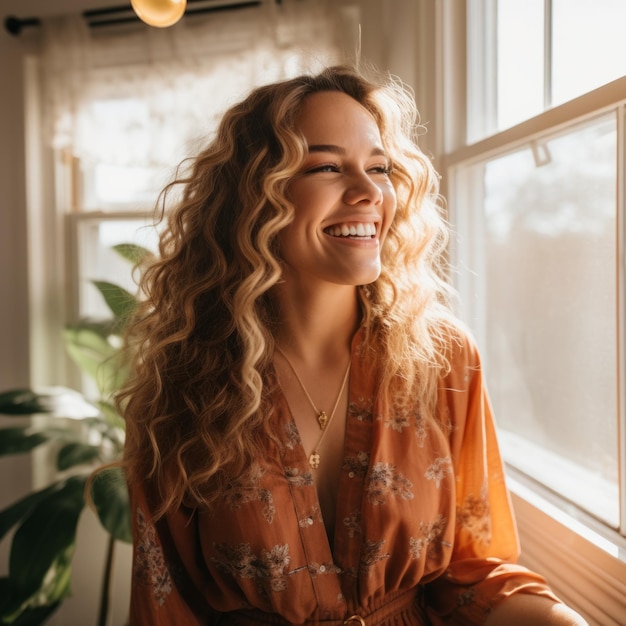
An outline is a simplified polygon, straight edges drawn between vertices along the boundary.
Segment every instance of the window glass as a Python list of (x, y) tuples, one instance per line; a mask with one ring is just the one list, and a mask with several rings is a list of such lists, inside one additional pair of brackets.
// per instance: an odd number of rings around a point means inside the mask
[(618, 523), (617, 399), (616, 268), (616, 117), (609, 115), (538, 144), (489, 161), (484, 166), (483, 235), (483, 284), (480, 290), (484, 302), (486, 362), (488, 380), (498, 422), (502, 431), (506, 458), (537, 479), (613, 525)]
[(89, 317), (97, 319), (107, 319), (111, 314), (99, 292), (91, 282), (95, 280), (111, 282), (124, 288), (132, 293), (136, 292), (136, 283), (131, 271), (133, 265), (117, 253), (112, 247), (118, 244), (135, 243), (156, 253), (158, 232), (148, 218), (133, 217), (132, 219), (112, 216), (113, 217), (79, 219), (76, 223), (76, 234), (78, 257), (77, 269), (78, 273), (77, 280), (78, 295), (77, 312), (79, 317)]
[(622, 0), (552, 0), (553, 21), (552, 92), (552, 104), (559, 104), (616, 79), (626, 74), (626, 2)]
[[(626, 22), (626, 3), (622, 0), (527, 0), (523, 3), (516, 0), (496, 0), (496, 58), (492, 65), (497, 68), (494, 79), (496, 86), (496, 128), (502, 130), (542, 113), (544, 109), (564, 103), (626, 74), (626, 38), (623, 33)], [(545, 14), (547, 10), (551, 16), (551, 31), (547, 39), (545, 31)], [(549, 76), (545, 75), (545, 66), (549, 67)]]
[(544, 0), (497, 0), (497, 129), (508, 128), (543, 111), (544, 105)]

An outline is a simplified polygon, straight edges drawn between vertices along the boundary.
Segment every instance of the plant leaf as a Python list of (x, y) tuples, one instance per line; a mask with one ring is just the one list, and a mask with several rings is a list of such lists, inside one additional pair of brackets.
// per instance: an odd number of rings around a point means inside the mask
[(37, 626), (43, 623), (47, 618), (59, 605), (61, 601), (71, 593), (71, 583), (72, 571), (71, 566), (74, 549), (74, 545), (70, 545), (67, 549), (60, 552), (45, 576), (42, 586), (29, 597), (24, 599), (11, 580), (11, 595), (5, 603), (3, 609), (3, 623), (16, 624), (30, 624)]
[(36, 447), (54, 438), (43, 432), (38, 432), (29, 426), (27, 427), (13, 427), (0, 429), (0, 456), (19, 454), (29, 452)]
[(122, 355), (119, 353), (112, 358), (101, 363), (98, 372), (98, 377), (97, 381), (103, 397), (108, 398), (114, 394), (122, 387), (126, 380), (128, 375), (128, 367), (122, 363)]
[(96, 474), (91, 486), (91, 496), (101, 523), (106, 530), (116, 539), (128, 543), (132, 543), (132, 538), (129, 497), (126, 483), (123, 472), (119, 466), (102, 470)]
[(141, 262), (146, 258), (152, 255), (152, 252), (146, 248), (136, 244), (128, 243), (122, 243), (113, 246), (113, 249), (121, 256), (135, 265)]
[(12, 626), (39, 626), (47, 622), (48, 618), (60, 607), (60, 600), (50, 605), (46, 605), (38, 606), (34, 608), (28, 607), (20, 611), (17, 617), (13, 616), (9, 616), (1, 615), (4, 620), (0, 623), (5, 624), (9, 624)]
[(4, 623), (2, 619), (5, 615), (5, 608), (8, 604), (9, 599), (13, 594), (13, 583), (11, 579), (6, 576), (2, 576), (0, 579), (0, 623)]
[(34, 390), (30, 389), (16, 389), (0, 393), (0, 414), (22, 417), (26, 415), (46, 414), (56, 418), (64, 417), (73, 419), (98, 416), (100, 413), (97, 407), (92, 404), (81, 394), (73, 389), (58, 386)]
[(115, 428), (119, 428), (125, 431), (125, 420), (119, 413), (113, 404), (109, 402), (102, 401), (98, 402), (98, 406), (103, 415), (105, 420), (108, 425)]
[(49, 571), (62, 555), (67, 555), (68, 550), (73, 550), (78, 520), (85, 504), (83, 495), (86, 480), (85, 476), (73, 476), (59, 483), (59, 488), (51, 492), (33, 506), (16, 531), (12, 542), (9, 563), (9, 575), (14, 582), (20, 604), (25, 601), (41, 588)]
[(123, 374), (118, 364), (119, 356), (117, 349), (104, 338), (90, 329), (77, 327), (68, 327), (63, 331), (67, 351), (80, 369), (96, 381), (101, 394), (107, 395), (119, 388)]
[(4, 537), (9, 530), (23, 518), (27, 516), (34, 507), (40, 502), (48, 498), (50, 494), (58, 489), (61, 482), (49, 486), (36, 492), (31, 493), (15, 502), (1, 511), (0, 512), (0, 540)]
[(59, 471), (63, 471), (75, 466), (80, 465), (88, 464), (99, 458), (100, 451), (99, 447), (87, 444), (76, 442), (65, 444), (59, 451), (57, 458), (57, 467)]
[(46, 604), (35, 607), (23, 606), (25, 605), (17, 606), (16, 600), (16, 593), (14, 581), (8, 577), (2, 577), (0, 580), (0, 623), (15, 626), (38, 626), (44, 623), (49, 616), (60, 606), (58, 601), (51, 604)]
[(76, 323), (71, 325), (72, 328), (77, 329), (91, 330), (104, 339), (106, 339), (117, 332), (116, 327), (115, 320), (111, 319), (98, 319), (86, 317), (81, 319)]
[(116, 319), (125, 320), (129, 318), (136, 306), (137, 302), (135, 296), (122, 287), (118, 285), (105, 281), (91, 281), (100, 292), (109, 308), (114, 315)]
[(29, 389), (23, 388), (0, 392), (0, 413), (6, 415), (14, 415), (21, 416), (47, 412), (50, 409), (41, 403), (40, 395)]

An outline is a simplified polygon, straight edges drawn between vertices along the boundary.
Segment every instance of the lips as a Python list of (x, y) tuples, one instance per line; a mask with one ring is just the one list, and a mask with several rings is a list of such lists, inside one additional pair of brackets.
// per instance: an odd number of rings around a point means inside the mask
[(335, 237), (350, 237), (371, 238), (376, 236), (376, 226), (372, 223), (349, 223), (335, 224), (323, 230), (328, 234)]

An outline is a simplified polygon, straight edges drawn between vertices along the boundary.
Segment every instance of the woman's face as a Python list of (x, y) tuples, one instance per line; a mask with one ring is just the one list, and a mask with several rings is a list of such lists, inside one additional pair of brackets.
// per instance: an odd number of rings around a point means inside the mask
[(359, 285), (371, 283), (379, 277), (381, 269), (381, 248), (396, 210), (396, 193), (389, 177), (390, 161), (383, 149), (379, 129), (372, 115), (355, 100), (341, 92), (327, 91), (307, 96), (297, 120), (297, 128), (306, 139), (307, 151), (298, 173), (289, 184), (289, 197), (295, 207), (295, 220), (279, 234), (281, 256), (285, 266), (284, 278), (313, 282), (317, 281), (345, 285)]

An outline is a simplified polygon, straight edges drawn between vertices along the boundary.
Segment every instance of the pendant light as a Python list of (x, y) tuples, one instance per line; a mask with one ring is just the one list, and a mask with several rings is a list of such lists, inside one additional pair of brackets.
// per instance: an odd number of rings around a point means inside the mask
[(131, 0), (131, 5), (136, 14), (142, 21), (151, 26), (162, 28), (171, 26), (180, 20), (186, 10), (187, 0)]

